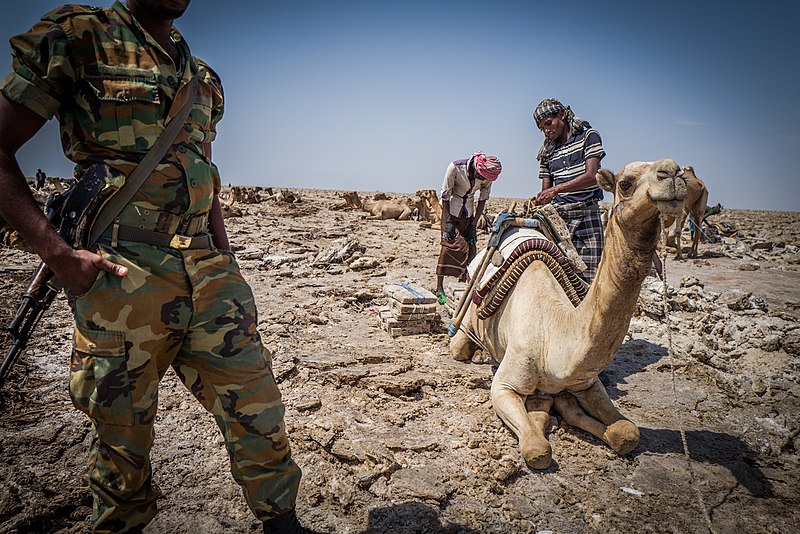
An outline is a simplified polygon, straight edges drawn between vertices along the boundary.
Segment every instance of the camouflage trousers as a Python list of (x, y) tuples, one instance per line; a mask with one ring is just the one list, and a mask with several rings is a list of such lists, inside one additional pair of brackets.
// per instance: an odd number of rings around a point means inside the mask
[(213, 415), (223, 435), (230, 458), (232, 472), (254, 514), (262, 521), (293, 508), (301, 473), (291, 456), (283, 419), (285, 409), (271, 369), (271, 355), (261, 343), (253, 294), (232, 257), (213, 250), (176, 250), (159, 248), (144, 244), (120, 241), (116, 248), (101, 244), (98, 252), (110, 260), (128, 267), (128, 274), (121, 278), (101, 272), (89, 292), (72, 303), (76, 322), (69, 386), (73, 403), (93, 420), (89, 462), (89, 482), (94, 501), (93, 524), (94, 532), (123, 532), (140, 529), (156, 515), (159, 492), (153, 487), (149, 455), (154, 439), (153, 425), (157, 410), (159, 382), (170, 365), (198, 401)]

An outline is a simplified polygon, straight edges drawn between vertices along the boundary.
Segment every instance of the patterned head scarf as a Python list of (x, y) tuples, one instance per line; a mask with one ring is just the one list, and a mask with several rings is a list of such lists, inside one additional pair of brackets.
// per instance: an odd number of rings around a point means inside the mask
[(502, 168), (500, 161), (496, 156), (491, 155), (487, 155), (480, 151), (473, 153), (472, 157), (474, 161), (474, 165), (477, 172), (481, 177), (487, 180), (492, 181), (496, 180), (501, 172)]
[[(591, 127), (588, 122), (576, 117), (569, 106), (564, 106), (561, 102), (556, 99), (544, 99), (536, 107), (533, 113), (533, 118), (537, 127), (540, 121), (544, 118), (550, 116), (554, 116), (561, 112), (564, 114), (563, 119), (568, 126), (570, 135), (576, 135)], [(543, 163), (553, 152), (558, 142), (545, 138), (536, 159)]]

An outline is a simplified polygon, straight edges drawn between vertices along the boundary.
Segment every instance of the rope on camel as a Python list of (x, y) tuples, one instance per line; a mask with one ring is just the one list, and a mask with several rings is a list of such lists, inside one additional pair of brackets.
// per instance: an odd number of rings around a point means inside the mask
[(550, 270), (566, 294), (572, 304), (577, 307), (586, 294), (587, 290), (585, 285), (581, 283), (577, 275), (572, 270), (568, 273), (554, 256), (543, 250), (531, 250), (522, 254), (514, 260), (500, 278), (492, 287), (477, 310), (478, 319), (486, 319), (496, 312), (508, 293), (528, 266), (535, 261), (542, 261)]

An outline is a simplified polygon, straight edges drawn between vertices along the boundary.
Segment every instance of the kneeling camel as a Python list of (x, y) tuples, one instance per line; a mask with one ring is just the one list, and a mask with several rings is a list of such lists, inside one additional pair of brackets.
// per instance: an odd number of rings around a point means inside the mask
[(532, 469), (545, 469), (551, 464), (552, 450), (545, 434), (550, 419), (549, 410), (554, 406), (567, 423), (592, 433), (621, 454), (629, 453), (638, 443), (639, 431), (636, 425), (621, 415), (610, 399), (598, 376), (611, 362), (622, 343), (634, 311), (642, 282), (649, 271), (661, 228), (660, 216), (680, 213), (686, 193), (686, 185), (681, 168), (671, 158), (657, 161), (629, 163), (616, 175), (602, 168), (597, 177), (601, 187), (614, 193), (614, 203), (606, 231), (606, 243), (596, 277), (583, 301), (576, 308), (544, 263), (536, 260), (525, 270), (495, 313), (482, 321), (477, 320), (474, 306), (470, 306), (461, 328), (450, 342), (451, 353), (455, 359), (468, 359), (478, 346), (462, 331), (466, 328), (491, 354), (499, 365), (490, 387), (494, 410), (518, 438), (523, 458)]

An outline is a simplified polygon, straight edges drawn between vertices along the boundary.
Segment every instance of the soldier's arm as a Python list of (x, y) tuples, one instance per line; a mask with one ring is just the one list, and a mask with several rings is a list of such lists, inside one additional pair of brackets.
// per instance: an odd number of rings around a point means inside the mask
[(23, 105), (8, 99), (0, 92), (0, 192), (0, 215), (10, 223), (41, 258), (73, 293), (80, 295), (89, 290), (100, 269), (122, 276), (127, 272), (127, 268), (112, 263), (89, 251), (74, 249), (62, 239), (47, 219), (36, 202), (16, 158), (16, 152), (44, 126), (45, 119)]
[(213, 242), (215, 247), (223, 251), (230, 251), (231, 249), (224, 223), (219, 197), (216, 194), (212, 202), (212, 206), (209, 217), (209, 229), (212, 235)]
[[(221, 207), (218, 195), (214, 195), (209, 216), (209, 230), (212, 236), (213, 242), (215, 247), (223, 251), (231, 251), (230, 245), (225, 226)], [(202, 144), (203, 152), (210, 162), (212, 158), (212, 144), (210, 142)]]

